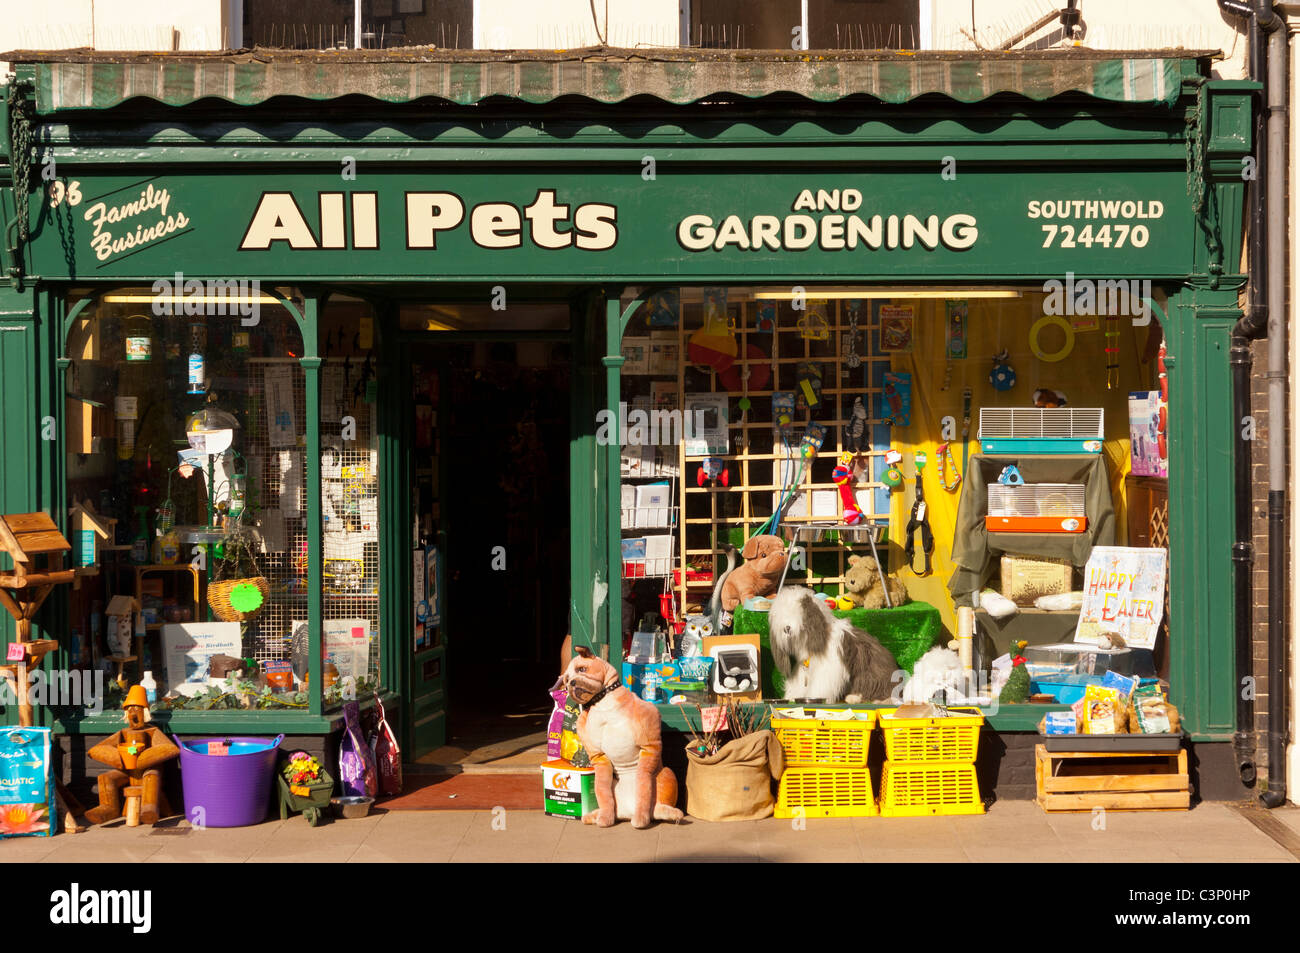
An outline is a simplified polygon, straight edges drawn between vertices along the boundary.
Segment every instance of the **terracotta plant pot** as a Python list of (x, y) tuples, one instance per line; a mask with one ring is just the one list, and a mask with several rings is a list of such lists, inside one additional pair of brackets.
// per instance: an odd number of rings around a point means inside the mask
[(137, 766), (139, 753), (138, 750), (134, 752), (130, 749), (139, 747), (140, 746), (122, 743), (118, 745), (119, 754), (122, 760), (124, 769), (128, 771), (135, 770)]

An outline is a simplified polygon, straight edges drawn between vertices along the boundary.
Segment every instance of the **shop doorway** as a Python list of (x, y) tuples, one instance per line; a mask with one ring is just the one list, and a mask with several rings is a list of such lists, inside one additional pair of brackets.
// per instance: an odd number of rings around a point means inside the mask
[(423, 580), (424, 592), (418, 592), (412, 655), (408, 760), (434, 764), (526, 763), (544, 751), (546, 725), (551, 707), (548, 695), (566, 631), (569, 591), (569, 532), (570, 348), (567, 335), (523, 333), (506, 340), (499, 335), (431, 334), (408, 347), (412, 383), (410, 476), (416, 577)]

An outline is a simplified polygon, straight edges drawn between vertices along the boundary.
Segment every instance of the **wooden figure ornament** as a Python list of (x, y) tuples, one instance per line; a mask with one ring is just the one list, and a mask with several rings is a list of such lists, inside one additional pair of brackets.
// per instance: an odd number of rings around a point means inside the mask
[(150, 717), (145, 687), (137, 684), (131, 688), (123, 705), (126, 727), (98, 743), (86, 753), (89, 757), (109, 767), (98, 779), (99, 806), (86, 812), (86, 818), (97, 825), (123, 816), (123, 789), (139, 788), (139, 822), (151, 826), (161, 817), (171, 812), (162, 790), (162, 764), (179, 757), (180, 751), (159, 729), (148, 724)]

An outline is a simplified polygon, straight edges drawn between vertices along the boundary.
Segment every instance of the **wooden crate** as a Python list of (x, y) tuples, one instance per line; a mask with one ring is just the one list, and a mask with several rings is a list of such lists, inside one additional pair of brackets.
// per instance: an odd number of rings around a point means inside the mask
[(1174, 752), (1050, 752), (1040, 743), (1035, 750), (1035, 768), (1038, 804), (1046, 812), (1092, 811), (1097, 808), (1120, 811), (1156, 810), (1187, 810), (1190, 806), (1190, 787), (1185, 749)]

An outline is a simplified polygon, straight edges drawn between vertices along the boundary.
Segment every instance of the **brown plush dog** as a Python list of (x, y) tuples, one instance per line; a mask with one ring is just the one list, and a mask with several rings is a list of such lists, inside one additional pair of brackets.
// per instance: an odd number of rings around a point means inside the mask
[(786, 563), (786, 555), (784, 543), (780, 538), (772, 535), (755, 535), (747, 541), (741, 553), (746, 562), (741, 566), (728, 573), (723, 582), (721, 592), (721, 605), (723, 610), (730, 613), (747, 599), (756, 596), (768, 596), (776, 592)]
[(584, 647), (580, 647), (553, 690), (566, 689), (582, 707), (575, 726), (579, 738), (591, 759), (595, 772), (595, 789), (598, 811), (583, 817), (583, 822), (604, 827), (612, 826), (616, 819), (630, 819), (637, 829), (649, 827), (652, 819), (679, 822), (684, 813), (676, 807), (677, 783), (674, 773), (663, 765), (660, 715), (653, 705), (642, 700), (621, 684), (619, 674), (610, 663), (595, 657)]

